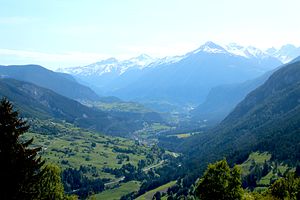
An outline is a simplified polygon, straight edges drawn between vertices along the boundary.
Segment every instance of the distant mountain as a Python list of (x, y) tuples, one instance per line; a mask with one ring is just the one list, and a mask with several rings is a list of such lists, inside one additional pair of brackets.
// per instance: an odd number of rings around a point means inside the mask
[(192, 119), (197, 121), (200, 120), (204, 120), (208, 123), (212, 125), (218, 123), (224, 119), (235, 107), (235, 106), (245, 98), (247, 94), (261, 85), (268, 79), (271, 74), (272, 74), (273, 70), (272, 70), (255, 79), (246, 81), (245, 82), (218, 86), (211, 89), (209, 93), (204, 102), (191, 111)]
[(162, 105), (162, 101), (166, 105), (173, 105), (170, 107), (182, 107), (183, 104), (188, 105), (193, 105), (198, 104), (204, 101), (210, 89), (219, 85), (237, 83), (256, 78), (266, 72), (282, 64), (278, 59), (254, 47), (243, 47), (233, 43), (225, 46), (221, 46), (212, 42), (208, 42), (198, 48), (184, 55), (159, 59), (154, 59), (146, 55), (123, 61), (119, 61), (113, 58), (98, 62), (87, 66), (63, 69), (60, 71), (72, 74), (80, 81), (86, 83), (101, 95), (116, 96), (124, 100), (137, 101), (151, 105), (155, 108), (162, 106), (155, 106), (153, 102)]
[(38, 65), (12, 65), (8, 66), (0, 66), (0, 76), (2, 77), (15, 79), (32, 83), (42, 87), (50, 89), (57, 93), (70, 98), (77, 100), (99, 100), (99, 96), (93, 91), (89, 88), (83, 85), (78, 83), (71, 75), (62, 73), (54, 72), (42, 67)]
[(143, 55), (126, 60), (120, 61), (114, 58), (110, 58), (105, 60), (85, 66), (81, 67), (60, 68), (58, 71), (68, 73), (72, 73), (70, 74), (85, 76), (96, 75), (100, 76), (104, 74), (111, 73), (121, 74), (125, 72), (127, 70), (133, 68), (142, 68), (146, 66), (155, 61), (155, 59), (145, 54), (141, 54)]
[(267, 71), (274, 69), (274, 67), (269, 65), (270, 59), (272, 59), (273, 55), (269, 55), (269, 53), (261, 50), (257, 48), (252, 46), (244, 47), (239, 45), (235, 43), (231, 43), (228, 45), (224, 46), (224, 47), (226, 50), (234, 55), (238, 55), (246, 58), (256, 60), (254, 61), (259, 62), (258, 70)]
[(297, 47), (291, 44), (288, 44), (283, 46), (279, 49), (271, 48), (267, 49), (266, 53), (267, 52), (270, 55), (277, 58), (283, 62), (283, 63), (287, 63), (291, 61), (300, 55), (300, 47)]
[[(138, 73), (144, 68), (148, 66), (156, 60), (153, 58), (145, 54), (126, 60), (120, 61), (114, 58), (110, 58), (102, 61), (85, 66), (74, 67), (68, 68), (62, 68), (58, 69), (59, 72), (68, 73), (74, 75), (78, 81), (88, 85), (101, 95), (105, 94), (106, 91), (117, 89), (121, 86), (129, 83), (127, 82), (133, 82), (136, 78), (136, 76), (139, 77)], [(130, 77), (126, 78), (126, 82), (119, 80), (126, 76), (130, 70)]]
[[(141, 101), (165, 101), (173, 103), (185, 104), (188, 103), (197, 104), (205, 99), (206, 96), (211, 88), (223, 84), (230, 84), (245, 81), (259, 76), (268, 70), (278, 66), (282, 63), (274, 58), (264, 54), (264, 57), (246, 57), (230, 53), (224, 48), (211, 42), (208, 42), (197, 49), (183, 56), (176, 58), (176, 61), (170, 62), (157, 62), (160, 64), (152, 64), (140, 72), (140, 77), (133, 82), (119, 87), (121, 88), (111, 91), (109, 94), (128, 100)], [(126, 83), (126, 79), (122, 79)]]
[(240, 159), (246, 158), (251, 151), (267, 151), (271, 153), (273, 158), (285, 161), (289, 161), (294, 163), (300, 159), (300, 73), (300, 62), (294, 62), (281, 68), (272, 74), (268, 80), (262, 85), (249, 94), (216, 128), (205, 134), (200, 134), (196, 136), (188, 138), (181, 146), (181, 150), (187, 153), (195, 161), (208, 162), (225, 157), (238, 161)]
[(90, 129), (100, 131), (107, 134), (122, 136), (126, 136), (130, 133), (143, 128), (145, 123), (157, 122), (161, 122), (162, 120), (159, 114), (152, 112), (146, 112), (142, 114), (131, 112), (126, 113), (122, 112), (104, 112), (95, 108), (85, 106), (78, 102), (58, 94), (50, 90), (27, 82), (19, 81), (14, 79), (2, 78), (0, 81), (0, 97), (7, 97), (16, 107), (19, 110), (23, 117), (43, 119), (52, 119), (65, 121), (76, 125), (82, 128)]

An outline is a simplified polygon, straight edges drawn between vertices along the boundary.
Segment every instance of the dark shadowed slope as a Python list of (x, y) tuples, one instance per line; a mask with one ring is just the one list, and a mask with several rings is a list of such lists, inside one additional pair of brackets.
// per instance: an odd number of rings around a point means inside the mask
[(219, 159), (225, 156), (230, 158), (234, 161), (244, 158), (249, 152), (259, 150), (268, 151), (277, 159), (287, 161), (296, 161), (300, 159), (300, 62), (292, 62), (273, 73), (269, 79), (261, 86), (249, 94), (216, 128), (208, 133), (192, 137), (186, 140), (181, 146), (180, 150), (188, 154), (192, 160), (199, 162), (211, 162), (212, 160)]

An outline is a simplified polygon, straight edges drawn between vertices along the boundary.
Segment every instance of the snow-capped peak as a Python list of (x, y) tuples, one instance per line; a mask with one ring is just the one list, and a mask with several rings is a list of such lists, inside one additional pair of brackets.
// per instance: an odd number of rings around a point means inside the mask
[(139, 60), (152, 60), (154, 59), (150, 56), (146, 54), (142, 54), (136, 57), (135, 58)]
[(59, 69), (58, 71), (72, 74), (76, 75), (87, 76), (100, 76), (104, 74), (110, 73), (116, 75), (120, 75), (124, 73), (129, 69), (142, 70), (145, 68), (155, 67), (167, 64), (170, 64), (178, 62), (190, 56), (197, 56), (202, 53), (211, 54), (228, 54), (232, 56), (240, 56), (244, 57), (248, 59), (258, 59), (262, 60), (271, 58), (275, 58), (279, 60), (284, 63), (288, 62), (300, 55), (300, 47), (296, 47), (293, 45), (287, 45), (283, 46), (279, 49), (272, 48), (265, 51), (259, 49), (252, 46), (245, 47), (234, 43), (230, 43), (227, 45), (223, 45), (221, 46), (210, 41), (204, 44), (197, 49), (186, 54), (181, 56), (171, 56), (158, 59), (150, 56), (146, 54), (142, 54), (136, 57), (131, 58), (126, 60), (118, 60), (115, 58), (110, 58), (88, 65), (84, 66), (74, 67)]
[(285, 44), (287, 45), (283, 45), (280, 49), (273, 48), (267, 49), (267, 51), (271, 56), (275, 57), (280, 60), (284, 63), (290, 62), (290, 61), (294, 59), (300, 55), (300, 47), (297, 48), (297, 47), (291, 44)]
[(107, 59), (106, 59), (96, 63), (100, 64), (110, 64), (118, 62), (118, 60), (116, 58), (112, 57)]
[(245, 47), (239, 45), (235, 43), (231, 43), (223, 47), (228, 51), (228, 52), (233, 54), (236, 55), (246, 57), (248, 57), (245, 52)]
[(269, 55), (261, 50), (257, 48), (252, 46), (248, 46), (245, 50), (245, 51), (249, 58), (250, 57), (268, 57)]
[(275, 53), (276, 53), (277, 49), (273, 47), (270, 48), (265, 51), (270, 55), (271, 55)]
[(261, 58), (268, 57), (269, 55), (261, 50), (257, 48), (252, 46), (244, 47), (235, 43), (231, 43), (223, 47), (230, 53), (234, 55), (240, 56), (248, 58), (253, 58), (253, 57), (257, 58)]
[(134, 68), (141, 69), (147, 66), (155, 61), (156, 59), (149, 56), (145, 54), (140, 54), (142, 55), (126, 60), (118, 60), (115, 58), (109, 58), (86, 66), (73, 67), (69, 68), (60, 69), (57, 71), (64, 72), (79, 75), (85, 76), (94, 75), (99, 75), (99, 76), (106, 73), (115, 73), (120, 75), (121, 74), (125, 72), (130, 68)]
[(300, 55), (300, 47), (298, 47), (298, 48), (293, 45), (289, 44), (283, 46), (279, 49), (277, 49), (273, 47), (266, 50), (262, 50), (252, 46), (244, 47), (234, 43), (230, 43), (230, 44), (223, 46), (226, 50), (234, 55), (238, 55), (241, 56), (248, 58), (257, 58), (261, 59), (270, 58), (275, 58), (279, 60), (283, 63), (287, 63), (295, 58)]
[(178, 62), (183, 59), (187, 57), (187, 55), (182, 55), (184, 56), (169, 56), (162, 58), (158, 59), (154, 62), (147, 66), (149, 67), (153, 67), (158, 66), (164, 64), (170, 64)]
[(195, 54), (200, 52), (213, 53), (227, 53), (225, 49), (221, 46), (214, 43), (214, 42), (209, 41), (207, 42), (191, 53)]
[(150, 56), (146, 54), (142, 54), (136, 57), (130, 58), (132, 59), (127, 60), (127, 62), (133, 62), (131, 63), (135, 64), (141, 68), (145, 67), (157, 60), (158, 59), (153, 58)]

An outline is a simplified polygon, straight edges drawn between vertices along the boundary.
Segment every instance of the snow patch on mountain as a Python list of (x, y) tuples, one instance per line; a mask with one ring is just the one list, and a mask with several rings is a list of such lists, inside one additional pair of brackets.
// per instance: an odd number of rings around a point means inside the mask
[(261, 59), (266, 58), (271, 56), (267, 53), (257, 48), (252, 46), (244, 47), (239, 45), (235, 43), (231, 43), (229, 44), (224, 46), (224, 50), (225, 49), (230, 53), (234, 55), (241, 56), (247, 58), (259, 58)]
[(300, 55), (300, 47), (297, 47), (293, 45), (289, 44), (283, 46), (279, 49), (277, 49), (273, 47), (266, 50), (267, 53), (272, 56), (280, 60), (284, 63), (287, 63), (291, 61)]
[(118, 60), (114, 58), (111, 58), (104, 60), (85, 66), (72, 67), (68, 68), (64, 68), (57, 70), (60, 72), (69, 73), (74, 75), (87, 76), (99, 76), (110, 73), (113, 73), (117, 75), (121, 75), (130, 69), (135, 69), (142, 70), (145, 68), (154, 67), (158, 67), (162, 65), (166, 65), (175, 63), (180, 61), (186, 58), (191, 55), (197, 55), (202, 53), (209, 54), (228, 54), (232, 56), (240, 56), (244, 57), (248, 59), (257, 59), (262, 62), (268, 59), (277, 59), (284, 63), (288, 62), (300, 55), (300, 47), (296, 47), (293, 45), (285, 45), (280, 48), (281, 49), (271, 48), (264, 51), (252, 46), (242, 46), (235, 43), (231, 43), (227, 45), (219, 45), (213, 42), (209, 41), (199, 47), (199, 48), (184, 55), (178, 56), (170, 56), (162, 58), (153, 58), (146, 54), (142, 54), (136, 57), (126, 60)]
[(208, 42), (207, 42), (199, 48), (191, 52), (191, 53), (196, 54), (200, 52), (211, 53), (215, 54), (216, 53), (228, 53), (223, 47), (216, 44), (210, 41)]
[(182, 55), (184, 56), (170, 56), (158, 59), (154, 62), (147, 66), (145, 67), (155, 67), (157, 66), (170, 64), (178, 62), (187, 57), (187, 55)]
[(100, 76), (107, 73), (113, 73), (122, 74), (131, 68), (143, 69), (145, 67), (156, 61), (157, 59), (151, 57), (145, 54), (141, 54), (143, 55), (126, 60), (121, 60), (121, 61), (114, 58), (111, 58), (85, 66), (72, 67), (68, 68), (62, 68), (57, 71), (61, 72), (68, 73), (76, 75), (87, 76), (96, 75)]
[(273, 47), (266, 50), (262, 50), (252, 46), (244, 47), (239, 45), (235, 43), (231, 43), (229, 44), (224, 46), (224, 49), (234, 55), (237, 55), (242, 56), (248, 58), (258, 58), (262, 59), (266, 58), (271, 57), (275, 58), (279, 60), (283, 63), (287, 63), (299, 56), (300, 56), (300, 47), (294, 47), (296, 46), (290, 44), (282, 46), (281, 48), (277, 49)]

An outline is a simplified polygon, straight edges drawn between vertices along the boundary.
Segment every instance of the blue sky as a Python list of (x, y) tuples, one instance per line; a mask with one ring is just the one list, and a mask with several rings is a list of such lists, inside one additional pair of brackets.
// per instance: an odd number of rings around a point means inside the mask
[(276, 47), (289, 43), (300, 46), (300, 29), (298, 25), (300, 17), (300, 0), (294, 0), (165, 0), (56, 0), (0, 0), (0, 64), (18, 64), (37, 63), (53, 69), (60, 67), (67, 67), (88, 64), (109, 57), (116, 57), (122, 59), (133, 57), (143, 53), (156, 57), (160, 57), (183, 54), (196, 48), (208, 40), (223, 44), (234, 42), (244, 45), (253, 45), (261, 48)]

